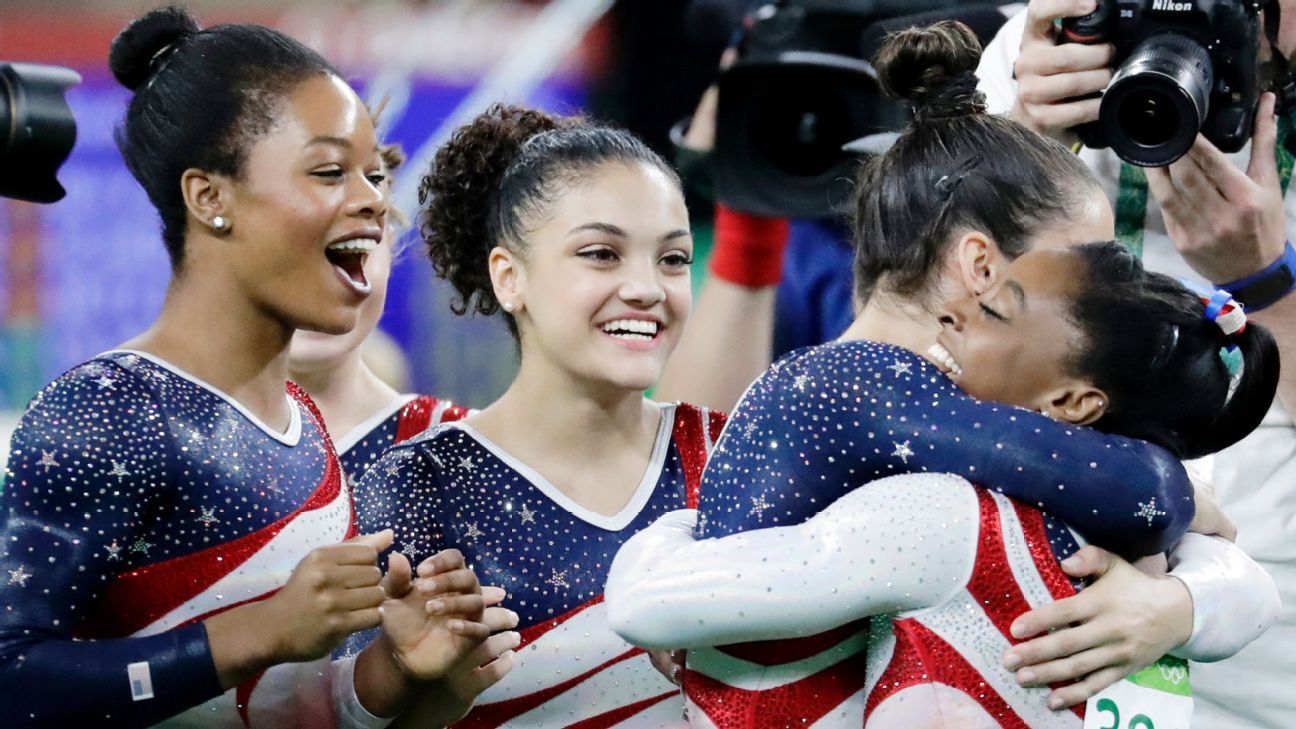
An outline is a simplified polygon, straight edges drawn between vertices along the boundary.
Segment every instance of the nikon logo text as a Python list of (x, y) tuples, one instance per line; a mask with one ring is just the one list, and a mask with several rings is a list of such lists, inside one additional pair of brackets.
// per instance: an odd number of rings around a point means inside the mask
[(1173, 0), (1153, 0), (1153, 5), (1152, 9), (1155, 11), (1175, 11), (1180, 12), (1191, 11), (1193, 8), (1193, 3), (1189, 2), (1176, 2)]

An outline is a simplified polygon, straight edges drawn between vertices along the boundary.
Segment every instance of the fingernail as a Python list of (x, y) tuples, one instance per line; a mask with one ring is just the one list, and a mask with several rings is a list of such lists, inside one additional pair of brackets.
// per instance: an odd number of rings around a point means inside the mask
[(520, 645), (521, 639), (520, 633), (514, 631), (510, 633), (512, 645), (513, 649)]
[(1010, 652), (1005, 656), (1003, 663), (1006, 668), (1011, 670), (1016, 668), (1022, 663), (1020, 656), (1014, 653)]
[(1032, 669), (1027, 668), (1017, 672), (1018, 683), (1024, 684), (1033, 683), (1038, 675)]
[(1057, 710), (1062, 708), (1063, 702), (1061, 698), (1056, 696), (1050, 696), (1047, 703), (1049, 708), (1053, 710)]
[(1079, 567), (1081, 563), (1080, 559), (1075, 554), (1061, 561), (1061, 565), (1065, 568), (1071, 568), (1073, 569)]
[(462, 620), (451, 620), (447, 622), (447, 627), (450, 631), (455, 632), (459, 632), (464, 629), (465, 625)]
[(441, 600), (434, 600), (427, 603), (427, 609), (430, 614), (440, 614), (445, 608), (445, 603)]
[(1013, 637), (1020, 639), (1026, 637), (1026, 631), (1024, 626), (1020, 623), (1015, 622), (1010, 626), (1010, 631)]
[(424, 589), (428, 591), (435, 591), (437, 588), (437, 584), (435, 578), (426, 578)]

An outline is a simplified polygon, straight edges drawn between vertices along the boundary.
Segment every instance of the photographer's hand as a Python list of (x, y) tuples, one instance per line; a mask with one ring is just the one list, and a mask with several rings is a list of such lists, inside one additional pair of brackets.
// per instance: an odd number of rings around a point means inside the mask
[(1013, 67), (1019, 93), (1009, 116), (1035, 131), (1068, 144), (1075, 140), (1071, 127), (1098, 119), (1101, 98), (1081, 98), (1103, 91), (1112, 77), (1111, 62), (1114, 51), (1112, 44), (1055, 43), (1055, 21), (1062, 18), (1084, 16), (1096, 10), (1095, 0), (1030, 0), (1020, 53)]
[[(1226, 155), (1200, 135), (1187, 155), (1165, 169), (1147, 169), (1149, 191), (1161, 206), (1167, 232), (1179, 252), (1194, 270), (1212, 282), (1236, 281), (1266, 268), (1283, 254), (1286, 240), (1286, 215), (1276, 159), (1277, 124), (1274, 93), (1262, 95), (1256, 114), (1249, 165), (1245, 173), (1232, 164)], [(1296, 361), (1296, 296), (1288, 296), (1260, 312), (1248, 312), (1249, 317), (1268, 328), (1275, 338), (1285, 361)], [(1296, 368), (1283, 368), (1277, 395), (1289, 412), (1296, 410)]]

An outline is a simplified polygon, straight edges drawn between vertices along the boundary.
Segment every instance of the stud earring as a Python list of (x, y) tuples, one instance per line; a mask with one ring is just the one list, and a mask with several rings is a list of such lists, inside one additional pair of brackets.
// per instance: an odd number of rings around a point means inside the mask
[(217, 215), (211, 220), (211, 225), (217, 232), (223, 232), (228, 228), (229, 224), (227, 220), (222, 216)]
[(505, 312), (512, 313), (514, 309), (514, 305), (510, 302), (503, 302), (501, 305)]

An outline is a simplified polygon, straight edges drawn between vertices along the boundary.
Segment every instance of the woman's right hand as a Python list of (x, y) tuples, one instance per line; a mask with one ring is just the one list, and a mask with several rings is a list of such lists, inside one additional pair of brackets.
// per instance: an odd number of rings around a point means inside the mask
[(1101, 98), (1085, 98), (1105, 89), (1114, 74), (1109, 67), (1115, 48), (1109, 43), (1091, 45), (1055, 42), (1055, 21), (1063, 18), (1084, 16), (1096, 10), (1096, 0), (1031, 0), (1026, 11), (1027, 17), (1019, 55), (1015, 61), (1013, 73), (1017, 83), (1017, 99), (1010, 112), (1011, 118), (1040, 133), (1066, 143), (1074, 141), (1071, 127), (1098, 119)]

